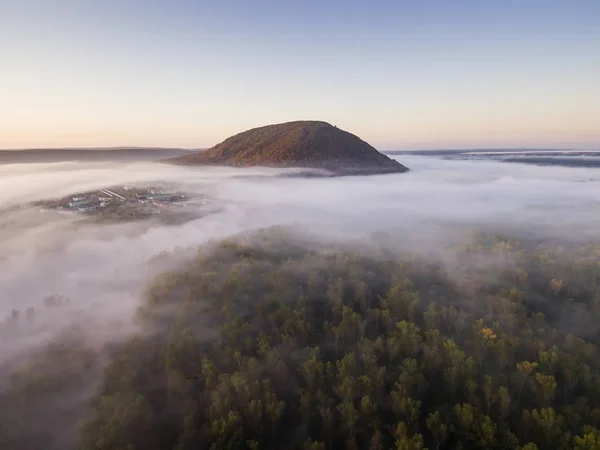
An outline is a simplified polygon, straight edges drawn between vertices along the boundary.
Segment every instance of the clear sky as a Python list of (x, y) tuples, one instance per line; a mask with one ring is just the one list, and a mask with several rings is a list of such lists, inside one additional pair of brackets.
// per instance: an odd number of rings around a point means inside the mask
[(237, 0), (0, 0), (0, 148), (122, 145), (208, 147), (247, 127), (298, 119), (322, 119), (361, 136), (380, 149), (400, 149), (482, 147), (600, 147), (600, 0), (389, 0)]

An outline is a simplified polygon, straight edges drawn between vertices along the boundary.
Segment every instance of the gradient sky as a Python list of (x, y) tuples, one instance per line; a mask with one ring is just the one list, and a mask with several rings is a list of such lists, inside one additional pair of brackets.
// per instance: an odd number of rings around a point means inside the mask
[(0, 148), (122, 145), (208, 147), (239, 131), (264, 124), (300, 119), (322, 119), (361, 136), (380, 149), (516, 147), (600, 148), (600, 0), (571, 0), (438, 0), (386, 1), (278, 0), (198, 1), (185, 0), (0, 0)]

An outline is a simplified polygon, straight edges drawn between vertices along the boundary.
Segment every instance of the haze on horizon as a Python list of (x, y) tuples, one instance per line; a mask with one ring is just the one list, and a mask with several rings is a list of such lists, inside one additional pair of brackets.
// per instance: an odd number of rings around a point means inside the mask
[(572, 3), (555, 0), (480, 2), (472, 0), (452, 4), (439, 0), (403, 2), (380, 1), (376, 6), (354, 0), (322, 3), (312, 0), (296, 3), (268, 1), (242, 2), (108, 0), (101, 2), (65, 0), (7, 0), (0, 3), (0, 57), (3, 62), (0, 90), (0, 148), (138, 146), (199, 148), (212, 146), (230, 135), (255, 126), (299, 119), (323, 119), (364, 139), (380, 149), (475, 148), (505, 147), (598, 148), (600, 144), (600, 59), (598, 55), (600, 2), (589, 0)]

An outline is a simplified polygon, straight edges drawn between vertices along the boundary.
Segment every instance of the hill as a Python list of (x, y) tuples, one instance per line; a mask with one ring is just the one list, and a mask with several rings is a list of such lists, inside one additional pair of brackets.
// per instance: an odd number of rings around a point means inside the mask
[(279, 167), (295, 167), (324, 169), (335, 175), (359, 175), (393, 173), (400, 173), (408, 170), (405, 166), (383, 154), (356, 136), (322, 121), (295, 121), (251, 129), (228, 138), (221, 143), (203, 152), (171, 158), (169, 162), (188, 165), (221, 165), (239, 167), (256, 166)]

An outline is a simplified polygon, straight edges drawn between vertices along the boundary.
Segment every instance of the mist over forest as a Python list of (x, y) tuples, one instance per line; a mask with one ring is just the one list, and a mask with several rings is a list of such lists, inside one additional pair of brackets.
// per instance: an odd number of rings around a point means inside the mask
[[(61, 162), (0, 165), (0, 314), (5, 318), (0, 326), (0, 449), (282, 449), (422, 449), (451, 448), (600, 449), (600, 359), (598, 353), (600, 317), (600, 174), (597, 169), (531, 165), (402, 155), (397, 157), (411, 172), (384, 176), (321, 178), (294, 177), (295, 169), (184, 167), (141, 161)], [(165, 224), (154, 220), (100, 224), (74, 214), (42, 210), (31, 203), (115, 185), (144, 185), (167, 182), (182, 191), (210, 198), (211, 203), (187, 205), (193, 212), (185, 223)]]

